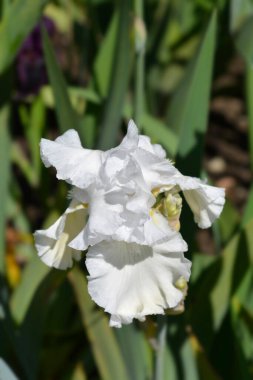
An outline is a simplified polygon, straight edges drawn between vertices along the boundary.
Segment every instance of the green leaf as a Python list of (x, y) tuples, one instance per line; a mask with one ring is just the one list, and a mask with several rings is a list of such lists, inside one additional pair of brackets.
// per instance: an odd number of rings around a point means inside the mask
[(1, 174), (0, 189), (1, 213), (0, 211), (0, 274), (3, 274), (5, 267), (5, 226), (6, 210), (8, 194), (9, 177), (10, 157), (10, 145), (8, 131), (9, 106), (3, 106), (0, 110), (0, 170)]
[(241, 27), (247, 17), (248, 18), (253, 12), (253, 7), (252, 0), (231, 0), (230, 3), (230, 30), (233, 32), (237, 31)]
[(252, 220), (253, 216), (253, 185), (251, 185), (251, 186), (248, 197), (246, 205), (244, 211), (243, 216), (241, 221), (241, 225), (244, 226), (251, 220)]
[(124, 102), (129, 81), (130, 67), (131, 44), (130, 43), (130, 1), (124, 1), (119, 3), (119, 16), (117, 28), (117, 39), (115, 47), (111, 74), (109, 91), (102, 120), (100, 138), (98, 144), (99, 148), (106, 150), (114, 146), (117, 140), (117, 134), (123, 109)]
[(21, 282), (12, 295), (10, 301), (10, 305), (12, 316), (16, 323), (21, 324), (24, 319), (28, 309), (31, 303), (35, 293), (38, 288), (43, 280), (49, 272), (50, 268), (45, 265), (37, 256), (34, 252), (34, 258), (26, 267), (23, 272)]
[(95, 82), (98, 88), (99, 94), (103, 97), (107, 97), (112, 73), (113, 58), (116, 40), (117, 38), (117, 26), (119, 22), (119, 13), (117, 9), (113, 16), (108, 29), (104, 38), (102, 42), (97, 56), (95, 60), (94, 66)]
[(145, 113), (143, 115), (141, 124), (143, 128), (145, 134), (149, 135), (153, 141), (153, 142), (158, 143), (160, 143), (166, 150), (170, 156), (171, 158), (175, 156), (176, 150), (177, 152), (178, 139), (174, 132), (170, 129), (163, 123), (157, 119)]
[[(246, 101), (248, 118), (249, 126), (249, 132), (248, 130), (249, 138), (249, 143), (250, 161), (252, 171), (253, 169), (253, 106), (252, 108), (253, 100), (253, 70), (252, 63), (247, 63), (246, 66), (246, 79), (245, 83), (246, 87)], [(253, 18), (252, 20), (252, 27), (253, 25)]]
[(217, 260), (217, 257), (212, 255), (203, 255), (203, 253), (194, 253), (192, 261), (192, 268), (190, 280), (191, 284), (199, 283), (198, 282), (199, 278), (202, 276), (209, 267), (211, 265)]
[(178, 380), (176, 362), (169, 344), (167, 344), (164, 351), (164, 376), (163, 380), (168, 380), (166, 379), (174, 380)]
[(188, 311), (189, 315), (194, 331), (202, 343), (209, 347), (214, 337), (215, 332), (219, 329), (224, 318), (228, 310), (231, 298), (234, 293), (238, 288), (249, 265), (253, 264), (253, 234), (252, 236), (253, 221), (247, 224), (243, 230), (236, 234), (225, 248), (219, 258), (211, 265), (206, 273), (199, 289), (195, 289), (194, 301)]
[[(219, 380), (220, 378), (215, 372), (209, 361), (207, 356), (200, 344), (197, 338), (197, 337), (192, 334), (191, 333), (189, 340), (190, 345), (194, 355), (198, 370), (199, 376), (196, 376), (200, 379), (206, 378), (204, 379), (206, 380)], [(191, 360), (193, 364), (195, 368), (193, 356), (192, 356)], [(186, 364), (186, 372), (188, 366)], [(190, 376), (189, 379), (193, 378), (195, 378)]]
[[(175, 155), (177, 150), (178, 140), (177, 136), (174, 131), (168, 128), (168, 126), (161, 121), (147, 113), (144, 112), (141, 119), (141, 125), (144, 133), (151, 137), (153, 143), (160, 143), (166, 150), (170, 157), (173, 158)], [(132, 117), (133, 112), (132, 108), (130, 104), (126, 104), (123, 111), (124, 116), (128, 119)]]
[(95, 307), (97, 306), (92, 301), (87, 291), (87, 284), (83, 273), (76, 267), (68, 274), (69, 281), (72, 285), (80, 311), (85, 329), (87, 333), (101, 377), (104, 380), (110, 380), (114, 379), (127, 380), (129, 379), (117, 342), (113, 333), (113, 329), (109, 327), (109, 323), (103, 312)]
[[(67, 90), (68, 92), (68, 96), (71, 102), (72, 107), (73, 107), (78, 114), (79, 108), (83, 109), (86, 105), (87, 101), (88, 102), (95, 104), (99, 104), (101, 103), (101, 99), (97, 93), (91, 88), (87, 88), (71, 87), (68, 86)], [(41, 89), (40, 94), (46, 106), (50, 108), (54, 108), (56, 103), (55, 101), (54, 94), (52, 90), (52, 87), (48, 85), (44, 85)]]
[(248, 65), (252, 65), (253, 59), (253, 44), (251, 36), (252, 38), (253, 19), (253, 15), (251, 15), (251, 16), (247, 18), (238, 32), (235, 37), (235, 43), (238, 50), (240, 54), (241, 54), (245, 61)]
[(216, 27), (217, 17), (215, 11), (211, 18), (208, 26), (196, 55), (192, 61), (181, 84), (175, 94), (170, 106), (168, 118), (168, 125), (172, 125), (179, 135), (178, 149), (176, 161), (178, 169), (189, 175), (196, 176), (200, 175), (204, 139), (207, 126), (207, 122), (212, 73), (215, 48)]
[(37, 186), (38, 184), (38, 177), (34, 167), (32, 165), (25, 155), (22, 149), (17, 142), (13, 142), (11, 146), (11, 159), (13, 163), (17, 165), (25, 177), (28, 182), (31, 186)]
[(38, 378), (38, 370), (41, 348), (46, 325), (46, 319), (53, 299), (54, 299), (56, 290), (66, 277), (65, 272), (47, 268), (50, 270), (46, 276), (40, 281), (39, 285), (34, 292), (33, 296), (19, 330), (18, 338), (19, 352), (22, 347), (22, 352), (28, 363), (29, 367), (29, 379), (34, 380)]
[(183, 344), (180, 351), (184, 376), (183, 378), (186, 380), (198, 379), (198, 372), (197, 363), (192, 346), (189, 339), (186, 339)]
[(240, 216), (236, 210), (229, 201), (227, 198), (222, 213), (218, 221), (219, 230), (221, 235), (221, 240), (223, 244), (226, 244), (235, 232), (239, 225), (240, 221)]
[(43, 47), (45, 56), (47, 69), (50, 81), (53, 91), (55, 102), (56, 112), (59, 124), (60, 129), (62, 133), (67, 131), (68, 129), (73, 128), (79, 131), (79, 122), (78, 117), (75, 111), (73, 110), (68, 94), (67, 86), (65, 80), (56, 60), (56, 58), (52, 46), (45, 28), (42, 28), (43, 43)]
[(252, 343), (253, 335), (253, 299), (252, 295), (253, 277), (253, 267), (250, 267), (244, 277), (242, 282), (238, 290), (233, 297), (231, 304), (232, 323), (236, 340), (239, 362), (243, 375), (243, 379), (252, 379), (253, 365), (252, 359), (253, 355), (253, 347)]
[(239, 287), (232, 300), (233, 305), (238, 314), (241, 310), (241, 308), (244, 308), (249, 314), (252, 318), (252, 323), (253, 321), (253, 291), (252, 293), (253, 285), (253, 267), (250, 267), (246, 273)]
[(47, 0), (14, 0), (7, 8), (1, 21), (0, 26), (0, 74), (4, 72), (9, 65), (11, 64), (15, 57), (24, 40), (39, 20), (40, 15), (41, 16), (44, 5), (49, 1)]
[(30, 115), (29, 122), (25, 129), (25, 133), (29, 144), (29, 149), (31, 153), (32, 161), (35, 172), (38, 179), (39, 177), (41, 167), (41, 163), (39, 147), (39, 143), (42, 136), (43, 130), (45, 126), (45, 122), (46, 112), (45, 106), (41, 96), (37, 96), (32, 103)]
[(124, 326), (120, 329), (116, 329), (116, 334), (118, 343), (119, 343), (126, 367), (128, 371), (128, 378), (132, 380), (144, 380), (151, 379), (152, 375), (152, 354), (150, 346), (145, 339), (143, 332), (132, 324), (133, 325)]
[(166, 348), (167, 336), (167, 316), (163, 315), (158, 315), (157, 320), (157, 335), (156, 344), (155, 361), (155, 365), (154, 376), (155, 380), (164, 380), (166, 379), (168, 374), (165, 372), (168, 370), (166, 360), (167, 359), (166, 355), (168, 352)]
[(75, 368), (73, 373), (71, 377), (71, 380), (87, 380), (87, 377), (84, 371), (84, 369), (81, 364), (82, 363), (78, 363)]

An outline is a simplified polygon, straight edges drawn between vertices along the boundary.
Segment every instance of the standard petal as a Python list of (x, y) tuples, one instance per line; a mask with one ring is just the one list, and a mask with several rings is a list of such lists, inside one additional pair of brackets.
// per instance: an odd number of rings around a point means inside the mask
[[(170, 249), (174, 247), (172, 240), (166, 249), (166, 244), (153, 247), (138, 245), (134, 243), (130, 244), (122, 242), (109, 241), (103, 242), (90, 248), (87, 255), (86, 264), (90, 275), (88, 278), (88, 290), (93, 300), (106, 311), (111, 314), (111, 325), (121, 328), (121, 324), (127, 324), (132, 322), (133, 318), (144, 320), (146, 315), (157, 314), (164, 314), (164, 309), (176, 307), (183, 300), (183, 293), (175, 285), (178, 279), (183, 277), (187, 282), (190, 274), (190, 262), (184, 256), (182, 252), (174, 252)], [(178, 249), (178, 237), (175, 233), (175, 245)]]
[(82, 205), (78, 205), (73, 202), (71, 202), (70, 206), (60, 218), (50, 227), (46, 230), (37, 230), (34, 234), (36, 248), (41, 259), (46, 265), (60, 269), (66, 269), (71, 267), (73, 263), (73, 259), (79, 260), (81, 256), (81, 252), (68, 246), (68, 244), (85, 226), (87, 211)]
[(138, 148), (140, 148), (155, 155), (156, 156), (161, 159), (165, 159), (166, 157), (166, 153), (162, 146), (158, 144), (151, 144), (151, 142), (150, 137), (144, 135), (140, 135), (139, 138)]
[(111, 238), (111, 237), (123, 222), (121, 215), (122, 209), (122, 205), (118, 204), (110, 204), (106, 202), (103, 192), (97, 191), (97, 193), (94, 189), (94, 193), (91, 197), (89, 206), (88, 210), (89, 216), (85, 228), (81, 230), (69, 244), (69, 246), (75, 249), (80, 250), (86, 250), (89, 245), (93, 245), (98, 243), (103, 240), (107, 240)]
[(73, 130), (69, 130), (54, 141), (46, 140), (48, 139), (42, 139), (40, 145), (42, 159), (46, 167), (52, 166), (56, 168), (58, 179), (66, 180), (67, 182), (80, 188), (86, 188), (95, 180), (101, 165), (103, 157), (103, 152), (96, 150), (91, 150), (82, 148), (77, 132)]
[(145, 150), (139, 147), (133, 154), (140, 167), (145, 181), (150, 190), (152, 190), (165, 184), (165, 181), (169, 179), (173, 176), (177, 174), (177, 170), (174, 166), (170, 161), (163, 158), (162, 159), (160, 155), (154, 154), (152, 152)]
[(131, 149), (137, 148), (139, 139), (138, 130), (138, 129), (133, 120), (130, 120), (128, 124), (127, 133), (126, 135), (123, 139), (121, 143), (116, 149), (133, 150)]

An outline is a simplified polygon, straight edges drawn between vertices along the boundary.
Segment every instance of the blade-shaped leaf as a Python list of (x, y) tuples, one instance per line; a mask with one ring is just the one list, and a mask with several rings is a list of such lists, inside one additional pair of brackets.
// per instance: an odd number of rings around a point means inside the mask
[(235, 40), (236, 46), (238, 50), (248, 65), (252, 65), (253, 59), (253, 46), (252, 37), (253, 19), (253, 15), (250, 15), (245, 21), (240, 29), (236, 35)]
[(11, 298), (10, 303), (11, 312), (14, 319), (18, 324), (22, 323), (27, 311), (36, 291), (43, 280), (49, 272), (50, 268), (43, 264), (39, 258), (35, 255), (33, 260), (27, 265), (24, 271), (20, 285), (16, 288)]
[(26, 134), (29, 144), (29, 148), (31, 152), (32, 159), (34, 168), (37, 176), (39, 176), (41, 165), (40, 153), (38, 148), (45, 124), (46, 111), (44, 103), (41, 96), (37, 96), (33, 103), (31, 108), (30, 119), (30, 123), (26, 126), (25, 130)]
[(241, 225), (244, 226), (251, 220), (252, 220), (253, 216), (253, 186), (251, 186), (249, 194), (246, 205), (245, 207), (243, 216), (241, 221)]
[(76, 267), (67, 275), (72, 285), (82, 317), (83, 323), (91, 344), (95, 359), (97, 363), (102, 380), (109, 380), (116, 379), (125, 380), (129, 379), (115, 336), (113, 333), (113, 329), (109, 327), (108, 319), (105, 316), (102, 311), (97, 309), (95, 304), (92, 301), (87, 291), (87, 284), (83, 273)]
[(4, 72), (7, 67), (11, 64), (15, 57), (24, 40), (32, 29), (37, 23), (42, 12), (44, 6), (49, 0), (14, 0), (9, 5), (6, 10), (0, 24), (0, 74)]
[(71, 105), (69, 97), (66, 83), (62, 73), (59, 67), (49, 38), (46, 30), (42, 27), (43, 42), (43, 46), (46, 62), (47, 69), (51, 85), (53, 90), (55, 102), (56, 112), (61, 132), (65, 132), (71, 128), (79, 130), (78, 117)]
[[(246, 91), (247, 109), (249, 125), (249, 143), (250, 157), (251, 169), (253, 169), (253, 70), (252, 65), (253, 64), (249, 63), (246, 66)], [(252, 20), (252, 27), (253, 25), (253, 18)]]
[(230, 3), (230, 29), (233, 33), (234, 32), (240, 28), (247, 17), (253, 13), (253, 4), (251, 0), (231, 0)]
[(94, 66), (95, 81), (98, 88), (99, 93), (102, 97), (106, 97), (108, 95), (108, 91), (110, 83), (110, 78), (112, 73), (113, 55), (115, 47), (117, 36), (117, 27), (119, 20), (118, 21), (119, 15), (117, 10), (112, 18), (107, 32), (102, 43), (95, 61)]
[(52, 269), (40, 282), (33, 294), (32, 300), (29, 305), (23, 321), (19, 329), (18, 339), (19, 347), (22, 347), (22, 351), (29, 364), (29, 378), (32, 380), (38, 379), (39, 356), (42, 346), (42, 342), (45, 331), (46, 318), (52, 301), (55, 295), (55, 292), (66, 276), (65, 272)]
[(253, 251), (252, 249), (253, 239), (252, 233), (253, 223), (252, 219), (241, 232), (237, 233), (225, 248), (219, 258), (211, 265), (206, 273), (205, 278), (199, 291), (195, 290), (194, 298), (194, 302), (189, 310), (191, 322), (195, 332), (201, 341), (205, 346), (209, 346), (214, 338), (214, 334), (219, 328), (229, 307), (231, 297), (240, 284), (247, 269), (253, 262)]
[(183, 171), (189, 175), (199, 176), (201, 168), (201, 164), (203, 148), (204, 138), (207, 126), (207, 121), (211, 82), (215, 47), (216, 28), (217, 16), (214, 11), (208, 26), (196, 55), (188, 68), (186, 75), (178, 89), (174, 97), (170, 106), (168, 118), (168, 125), (172, 125), (179, 134), (178, 150), (176, 160), (178, 169)]
[(222, 243), (225, 244), (231, 239), (233, 235), (236, 231), (239, 225), (240, 221), (240, 216), (237, 211), (227, 199), (222, 212), (222, 213), (218, 221), (218, 224)]
[(243, 374), (243, 378), (247, 380), (252, 379), (252, 367), (253, 347), (252, 343), (253, 335), (253, 299), (252, 295), (253, 277), (253, 267), (251, 266), (248, 270), (244, 277), (242, 282), (238, 290), (233, 297), (231, 304), (232, 323), (236, 339), (236, 343), (238, 348), (238, 354), (240, 367)]
[(126, 94), (129, 79), (130, 69), (130, 55), (131, 51), (130, 36), (130, 1), (124, 1), (119, 3), (119, 16), (117, 28), (117, 39), (114, 51), (113, 63), (112, 66), (109, 92), (105, 107), (104, 113), (102, 121), (100, 138), (98, 144), (99, 148), (105, 150), (114, 146), (117, 139), (117, 134), (123, 109), (123, 105)]
[(145, 339), (143, 332), (135, 327), (134, 325), (128, 325), (116, 330), (116, 334), (127, 369), (131, 380), (144, 380), (151, 379), (152, 371), (152, 355), (151, 348)]
[(9, 108), (7, 105), (0, 108), (0, 170), (1, 174), (0, 189), (1, 210), (0, 213), (0, 274), (4, 272), (5, 264), (5, 224), (6, 210), (8, 194), (9, 173), (10, 157), (10, 149), (9, 147), (10, 145), (9, 141), (8, 128)]

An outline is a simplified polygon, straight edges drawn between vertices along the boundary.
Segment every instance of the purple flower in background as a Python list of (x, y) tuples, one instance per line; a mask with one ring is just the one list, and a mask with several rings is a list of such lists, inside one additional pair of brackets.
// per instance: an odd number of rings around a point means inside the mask
[(42, 85), (48, 83), (45, 64), (43, 55), (42, 40), (40, 25), (43, 24), (47, 31), (50, 37), (52, 37), (55, 31), (55, 26), (53, 22), (50, 18), (44, 16), (41, 20), (41, 22), (37, 24), (33, 30), (24, 42), (20, 50), (16, 60), (16, 69), (17, 91), (21, 96), (25, 96), (31, 94), (37, 93)]

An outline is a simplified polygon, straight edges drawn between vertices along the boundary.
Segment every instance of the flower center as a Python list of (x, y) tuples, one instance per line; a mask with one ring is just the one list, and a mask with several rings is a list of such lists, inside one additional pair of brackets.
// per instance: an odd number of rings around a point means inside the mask
[(166, 218), (170, 226), (173, 230), (178, 231), (180, 230), (180, 218), (182, 207), (182, 199), (178, 192), (173, 189), (171, 189), (171, 190), (160, 193), (156, 196), (156, 202), (153, 207), (153, 210), (158, 211)]

